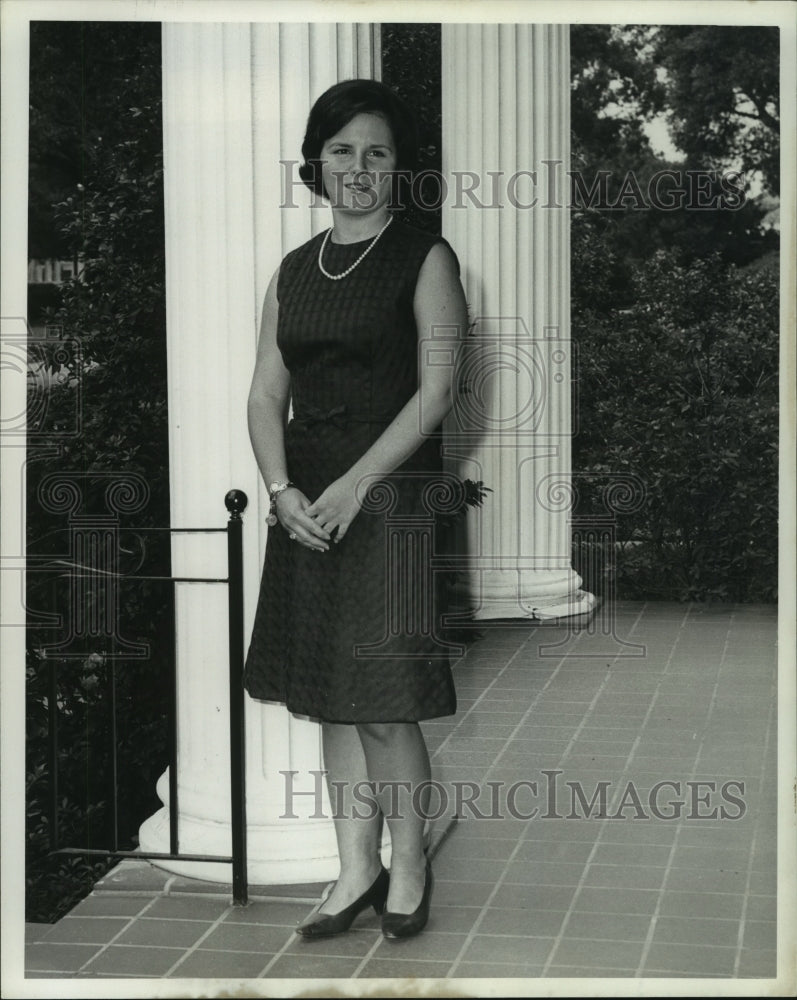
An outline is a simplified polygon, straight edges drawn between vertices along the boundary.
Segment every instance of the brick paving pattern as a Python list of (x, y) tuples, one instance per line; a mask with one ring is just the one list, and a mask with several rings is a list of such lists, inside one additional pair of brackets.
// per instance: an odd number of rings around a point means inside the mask
[[(452, 812), (456, 781), (470, 781), (472, 805), (460, 804), (461, 815), (434, 855), (435, 886), (430, 922), (424, 934), (406, 941), (385, 941), (373, 912), (361, 915), (348, 935), (307, 943), (293, 932), (314, 906), (324, 886), (250, 887), (250, 904), (234, 908), (224, 887), (164, 873), (144, 862), (124, 862), (97, 885), (93, 893), (57, 924), (26, 928), (27, 977), (311, 978), (430, 977), (653, 977), (768, 978), (776, 976), (776, 615), (775, 608), (624, 604), (616, 608), (613, 622), (597, 620), (584, 630), (484, 622), (481, 637), (454, 670), (461, 707), (456, 717), (424, 723), (436, 778), (448, 787)], [(477, 819), (472, 810), (490, 813), (492, 793), (505, 814), (509, 787), (514, 787), (515, 817)]]

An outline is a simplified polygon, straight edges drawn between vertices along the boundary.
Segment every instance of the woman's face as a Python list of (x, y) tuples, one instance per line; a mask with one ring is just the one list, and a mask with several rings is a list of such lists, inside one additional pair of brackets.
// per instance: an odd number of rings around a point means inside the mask
[(333, 208), (357, 214), (369, 213), (384, 206), (390, 198), (392, 184), (390, 172), (395, 170), (397, 161), (394, 138), (387, 122), (377, 114), (363, 113), (356, 116), (334, 136), (323, 143), (321, 152), (323, 184)]

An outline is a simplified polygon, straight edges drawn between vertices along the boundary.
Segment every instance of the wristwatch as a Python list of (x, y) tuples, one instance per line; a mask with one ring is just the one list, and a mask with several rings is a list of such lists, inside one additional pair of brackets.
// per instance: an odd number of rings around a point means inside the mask
[(288, 481), (286, 482), (273, 482), (268, 486), (268, 490), (270, 502), (269, 513), (266, 519), (266, 523), (270, 526), (276, 525), (278, 520), (276, 513), (276, 500), (280, 493), (289, 488), (295, 485)]

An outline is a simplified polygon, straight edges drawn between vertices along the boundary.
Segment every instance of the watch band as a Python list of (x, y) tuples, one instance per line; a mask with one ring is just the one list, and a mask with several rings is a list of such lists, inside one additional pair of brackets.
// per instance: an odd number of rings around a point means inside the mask
[(285, 482), (276, 482), (269, 484), (268, 489), (270, 502), (269, 507), (269, 513), (266, 518), (266, 522), (269, 526), (273, 526), (277, 524), (278, 520), (276, 513), (276, 500), (279, 495), (286, 490), (296, 486), (291, 481)]
[(278, 481), (271, 483), (268, 487), (269, 498), (272, 499), (287, 488), (295, 486), (291, 481)]

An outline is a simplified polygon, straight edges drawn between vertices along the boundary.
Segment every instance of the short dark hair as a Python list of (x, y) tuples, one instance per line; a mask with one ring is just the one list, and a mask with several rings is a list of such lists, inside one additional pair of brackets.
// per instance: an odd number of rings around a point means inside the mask
[(418, 138), (414, 116), (405, 102), (386, 85), (372, 79), (351, 79), (334, 84), (317, 99), (310, 112), (301, 150), (304, 162), (299, 168), (299, 176), (308, 188), (315, 193), (325, 196), (320, 165), (320, 157), (323, 144), (342, 129), (358, 114), (368, 113), (382, 116), (390, 128), (396, 148), (396, 170), (411, 173), (417, 168)]

